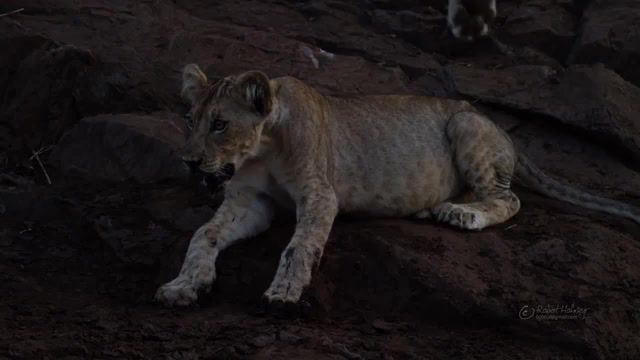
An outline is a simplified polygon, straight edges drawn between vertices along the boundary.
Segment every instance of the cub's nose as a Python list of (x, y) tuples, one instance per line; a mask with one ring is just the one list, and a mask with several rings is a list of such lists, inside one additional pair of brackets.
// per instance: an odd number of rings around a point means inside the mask
[(191, 172), (196, 172), (198, 169), (199, 171), (199, 165), (202, 163), (202, 159), (194, 160), (187, 160), (183, 159), (184, 163), (187, 165)]

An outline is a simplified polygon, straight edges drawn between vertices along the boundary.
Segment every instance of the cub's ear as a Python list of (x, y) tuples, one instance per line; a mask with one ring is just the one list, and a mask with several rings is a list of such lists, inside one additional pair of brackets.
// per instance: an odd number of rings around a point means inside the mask
[(257, 112), (263, 116), (267, 115), (271, 112), (272, 104), (272, 94), (268, 77), (263, 73), (259, 71), (251, 71), (239, 75), (236, 81), (236, 85), (240, 96)]
[(193, 105), (201, 92), (207, 85), (207, 78), (198, 65), (194, 64), (189, 64), (184, 67), (182, 77), (182, 87), (181, 94), (183, 98), (187, 100)]

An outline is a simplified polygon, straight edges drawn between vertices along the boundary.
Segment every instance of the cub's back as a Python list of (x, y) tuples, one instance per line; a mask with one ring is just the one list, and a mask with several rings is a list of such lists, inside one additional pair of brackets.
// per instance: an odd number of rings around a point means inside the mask
[(457, 180), (450, 147), (446, 134), (446, 125), (451, 114), (460, 110), (462, 102), (430, 97), (390, 95), (386, 96), (370, 96), (343, 98), (327, 97), (329, 127), (333, 139), (334, 181), (342, 209), (348, 211), (364, 211), (368, 208), (382, 209), (381, 215), (398, 215), (423, 207), (425, 202), (430, 202), (429, 196), (436, 202), (449, 196), (455, 191)]

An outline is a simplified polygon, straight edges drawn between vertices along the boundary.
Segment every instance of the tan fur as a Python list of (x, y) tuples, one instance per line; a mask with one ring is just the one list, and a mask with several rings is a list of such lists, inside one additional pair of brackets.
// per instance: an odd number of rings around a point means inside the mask
[[(466, 102), (422, 96), (369, 96), (342, 98), (324, 96), (302, 82), (290, 77), (268, 80), (264, 73), (252, 72), (226, 78), (210, 86), (196, 65), (189, 65), (184, 70), (183, 95), (193, 103), (194, 130), (186, 149), (185, 160), (198, 161), (203, 172), (216, 172), (225, 164), (235, 164), (236, 174), (226, 185), (224, 201), (212, 220), (194, 234), (179, 276), (157, 290), (156, 299), (167, 305), (189, 305), (197, 300), (198, 292), (208, 291), (215, 278), (215, 261), (219, 252), (238, 240), (260, 233), (269, 227), (275, 203), (296, 210), (297, 224), (293, 237), (283, 253), (274, 280), (264, 296), (270, 301), (297, 302), (311, 278), (313, 268), (319, 262), (333, 222), (338, 212), (375, 216), (406, 216), (427, 217), (465, 229), (477, 230), (506, 221), (518, 212), (521, 203), (509, 187), (518, 161), (513, 145), (505, 133)], [(228, 121), (228, 129), (222, 134), (211, 133), (210, 129), (215, 119)], [(455, 203), (450, 200), (470, 191), (473, 195), (473, 202)]]

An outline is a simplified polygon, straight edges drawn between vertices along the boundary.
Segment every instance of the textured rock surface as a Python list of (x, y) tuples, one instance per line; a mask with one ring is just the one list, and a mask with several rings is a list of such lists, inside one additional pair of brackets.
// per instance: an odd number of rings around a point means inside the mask
[(3, 137), (6, 141), (1, 146), (5, 149), (37, 149), (44, 145), (49, 145), (56, 141), (63, 131), (78, 119), (74, 102), (74, 92), (82, 75), (95, 60), (89, 50), (69, 45), (58, 45), (53, 41), (34, 35), (4, 38), (4, 47), (11, 48), (13, 43), (20, 44), (17, 48), (5, 55), (3, 63), (7, 64), (4, 76), (4, 98), (3, 105), (0, 109), (0, 118), (4, 126)]
[(618, 146), (630, 154), (640, 164), (640, 122), (637, 115), (640, 110), (640, 88), (626, 81), (615, 72), (600, 65), (574, 65), (563, 71), (558, 72), (549, 67), (524, 65), (489, 71), (467, 67), (452, 67), (448, 69), (458, 92), (476, 99), (517, 109), (548, 116), (552, 119), (584, 131), (600, 141), (606, 142), (612, 147)]
[(122, 114), (118, 115), (100, 115), (83, 119), (76, 125), (63, 135), (51, 156), (51, 163), (66, 172), (78, 172), (91, 180), (123, 181), (130, 179), (144, 183), (187, 177), (188, 172), (181, 159), (178, 152), (184, 144), (185, 136), (180, 124), (184, 121), (174, 114), (157, 113), (149, 115)]
[(523, 46), (535, 47), (563, 61), (566, 56), (567, 50), (572, 44), (576, 35), (577, 23), (577, 18), (572, 8), (572, 1), (542, 0), (521, 2), (516, 8), (507, 10), (507, 17), (504, 26), (499, 29), (497, 35), (506, 39), (511, 43)]
[(640, 70), (637, 65), (640, 61), (640, 2), (629, 0), (621, 0), (605, 1), (600, 0), (589, 2), (584, 12), (579, 35), (568, 60), (574, 63), (585, 63), (590, 64), (598, 62), (604, 63), (610, 68), (614, 70), (631, 82), (640, 85)]

